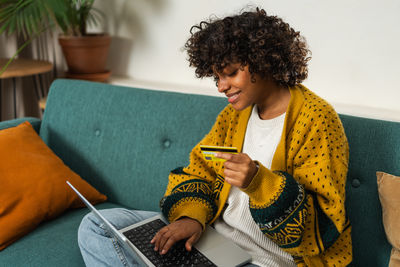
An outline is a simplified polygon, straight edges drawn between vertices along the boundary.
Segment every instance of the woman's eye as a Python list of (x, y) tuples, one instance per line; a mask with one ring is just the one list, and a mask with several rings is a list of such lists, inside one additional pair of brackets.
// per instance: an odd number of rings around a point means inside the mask
[(238, 70), (236, 70), (232, 72), (227, 76), (231, 77), (235, 76), (237, 74)]
[(218, 87), (219, 78), (216, 76), (213, 77), (216, 87), (217, 86)]

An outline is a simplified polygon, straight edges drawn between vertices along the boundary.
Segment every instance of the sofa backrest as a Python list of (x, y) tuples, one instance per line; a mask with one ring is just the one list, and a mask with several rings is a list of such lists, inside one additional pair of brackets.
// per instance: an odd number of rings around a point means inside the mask
[(159, 211), (159, 201), (162, 197), (166, 188), (169, 172), (177, 167), (188, 165), (190, 150), (210, 129), (218, 113), (225, 105), (224, 98), (147, 90), (80, 81), (59, 79), (55, 81), (51, 86), (40, 132), (41, 137), (54, 152), (73, 170), (108, 197), (109, 201), (133, 208)]
[[(109, 201), (132, 208), (150, 210), (159, 210), (158, 203), (166, 189), (168, 173), (174, 168), (188, 164), (190, 150), (210, 129), (217, 115), (227, 103), (226, 99), (217, 97), (147, 90), (117, 86), (107, 84), (59, 79), (52, 84), (40, 132), (42, 138), (64, 162), (91, 184), (109, 197)], [(341, 115), (350, 146), (350, 160), (347, 187), (347, 211), (353, 226), (354, 262), (356, 266), (387, 266), (391, 247), (387, 242), (382, 224), (380, 203), (378, 198), (375, 171), (384, 171), (400, 176), (400, 123), (381, 121)]]
[(357, 266), (388, 266), (391, 248), (386, 238), (382, 221), (382, 210), (378, 195), (376, 171), (382, 171), (396, 175), (400, 175), (400, 123), (349, 116), (345, 115), (341, 115), (341, 119), (349, 142), (350, 153), (349, 168), (346, 187), (346, 204), (348, 215), (352, 224), (353, 248), (354, 256), (356, 260)]

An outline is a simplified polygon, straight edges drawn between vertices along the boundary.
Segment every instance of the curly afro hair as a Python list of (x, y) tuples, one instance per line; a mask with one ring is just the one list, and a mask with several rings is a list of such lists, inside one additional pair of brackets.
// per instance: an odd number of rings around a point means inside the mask
[(306, 79), (308, 74), (307, 65), (311, 54), (303, 37), (280, 18), (276, 16), (268, 16), (263, 9), (257, 8), (253, 11), (243, 12), (239, 15), (226, 17), (222, 19), (217, 18), (201, 22), (190, 29), (191, 36), (185, 44), (184, 49), (188, 52), (190, 66), (194, 67), (197, 78), (210, 77), (215, 77), (214, 71), (221, 72), (229, 63), (239, 63), (243, 66), (248, 65), (254, 83), (256, 74), (263, 78), (271, 78), (279, 84), (288, 87), (296, 85)]

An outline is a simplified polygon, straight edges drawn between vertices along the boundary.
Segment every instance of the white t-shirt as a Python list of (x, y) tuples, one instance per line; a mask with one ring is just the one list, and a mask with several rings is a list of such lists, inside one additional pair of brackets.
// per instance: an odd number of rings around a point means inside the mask
[[(214, 224), (216, 230), (234, 242), (252, 255), (252, 263), (261, 266), (296, 266), (290, 254), (288, 254), (262, 233), (250, 214), (249, 205), (249, 196), (236, 187), (232, 186), (227, 201), (227, 207), (224, 212)], [(252, 160), (257, 160), (266, 167), (270, 169), (275, 150), (279, 143), (283, 129), (285, 114), (269, 120), (262, 120), (259, 116), (256, 104), (249, 119), (246, 131), (243, 148), (243, 152), (249, 155)]]

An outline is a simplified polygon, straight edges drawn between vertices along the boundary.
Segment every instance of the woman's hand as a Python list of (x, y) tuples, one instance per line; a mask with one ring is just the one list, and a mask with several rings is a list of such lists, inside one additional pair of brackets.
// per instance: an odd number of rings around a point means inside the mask
[(251, 182), (253, 178), (256, 174), (258, 169), (256, 164), (247, 154), (243, 153), (234, 154), (224, 153), (216, 153), (216, 157), (227, 160), (224, 163), (224, 169), (225, 167), (224, 173), (225, 181), (232, 185), (243, 189), (248, 187)]
[(197, 221), (188, 217), (184, 217), (164, 227), (155, 235), (151, 241), (151, 243), (155, 245), (154, 250), (159, 252), (162, 255), (166, 254), (171, 247), (177, 242), (183, 239), (187, 239), (185, 245), (186, 251), (191, 251), (193, 245), (197, 242), (200, 237), (202, 233), (202, 225)]

